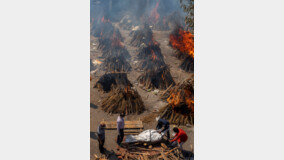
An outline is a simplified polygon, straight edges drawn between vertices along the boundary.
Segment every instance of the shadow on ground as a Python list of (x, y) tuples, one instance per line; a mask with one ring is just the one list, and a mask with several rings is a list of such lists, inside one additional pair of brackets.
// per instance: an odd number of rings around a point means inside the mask
[(96, 104), (90, 103), (90, 107), (94, 109), (97, 109), (99, 107), (95, 105)]
[(90, 138), (97, 140), (98, 138), (98, 136), (96, 132), (90, 132)]

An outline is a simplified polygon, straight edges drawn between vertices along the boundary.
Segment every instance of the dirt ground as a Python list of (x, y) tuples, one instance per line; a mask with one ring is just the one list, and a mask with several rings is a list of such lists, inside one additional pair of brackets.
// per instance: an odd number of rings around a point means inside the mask
[[(132, 71), (128, 73), (128, 78), (135, 88), (136, 88), (142, 99), (146, 108), (146, 111), (139, 115), (129, 115), (125, 117), (125, 120), (136, 120), (141, 119), (145, 116), (160, 109), (162, 107), (166, 105), (167, 103), (161, 100), (159, 96), (154, 94), (154, 92), (149, 92), (145, 90), (139, 86), (136, 80), (141, 73), (140, 71), (135, 70), (135, 61), (137, 61), (136, 54), (137, 56), (136, 49), (138, 48), (128, 45), (131, 38), (129, 35), (130, 31), (121, 29), (117, 24), (114, 24), (120, 31), (122, 35), (125, 39), (124, 44), (132, 57), (130, 63), (132, 67)], [(90, 153), (91, 157), (95, 154), (99, 155), (98, 143), (96, 135), (97, 128), (99, 124), (103, 119), (105, 120), (116, 121), (118, 114), (109, 114), (100, 109), (102, 99), (108, 95), (97, 90), (98, 89), (93, 88), (95, 83), (100, 77), (105, 72), (99, 71), (96, 72), (91, 72), (92, 79), (90, 85), (90, 103), (91, 101), (90, 108), (90, 133), (91, 137), (90, 142)], [(174, 80), (177, 83), (182, 81), (188, 78), (192, 73), (188, 73), (180, 69), (178, 65), (182, 62), (176, 58), (173, 53), (174, 51), (168, 44), (170, 31), (157, 31), (153, 30), (154, 34), (154, 39), (160, 43), (161, 51), (164, 56), (165, 62), (169, 67)], [(107, 130), (106, 135), (105, 148), (109, 151), (115, 151), (117, 146), (116, 144), (117, 130)], [(194, 152), (194, 126), (181, 126), (181, 128), (185, 130), (189, 137), (188, 141), (184, 145), (184, 149)], [(91, 59), (97, 59), (103, 61), (98, 57), (101, 55), (100, 51), (96, 49), (98, 44), (97, 38), (91, 36)], [(154, 129), (156, 125), (156, 121), (148, 123), (143, 123), (144, 127), (144, 130), (149, 129)], [(170, 128), (173, 128), (172, 124)]]

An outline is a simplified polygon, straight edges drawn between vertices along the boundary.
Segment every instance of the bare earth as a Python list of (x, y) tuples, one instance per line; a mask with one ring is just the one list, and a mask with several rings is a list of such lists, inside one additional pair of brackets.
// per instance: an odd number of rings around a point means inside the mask
[[(146, 108), (146, 111), (139, 115), (132, 115), (126, 116), (125, 120), (136, 120), (141, 119), (145, 116), (159, 109), (167, 104), (167, 103), (161, 100), (159, 96), (154, 94), (153, 92), (148, 92), (139, 87), (136, 80), (141, 73), (140, 71), (135, 70), (135, 61), (137, 61), (136, 55), (136, 47), (129, 46), (129, 42), (131, 38), (129, 35), (129, 31), (121, 29), (118, 25), (114, 25), (119, 28), (122, 35), (125, 39), (124, 44), (132, 57), (130, 63), (132, 67), (132, 71), (128, 74), (128, 78), (137, 90), (141, 97), (143, 101)], [(116, 121), (118, 114), (113, 114), (111, 115), (105, 112), (100, 108), (102, 99), (108, 95), (97, 90), (98, 89), (93, 88), (95, 83), (100, 77), (105, 72), (98, 71), (92, 74), (92, 79), (90, 87), (90, 121), (91, 119), (90, 126), (91, 137), (90, 144), (90, 154), (92, 159), (94, 154), (100, 155), (98, 147), (98, 142), (96, 138), (95, 133), (99, 124), (103, 119), (105, 120)], [(182, 70), (178, 66), (182, 62), (172, 55), (174, 51), (168, 44), (169, 42), (169, 37), (170, 31), (157, 31), (153, 30), (154, 34), (154, 39), (158, 41), (160, 45), (166, 63), (170, 68), (170, 70), (175, 82), (178, 83), (188, 78), (192, 73), (188, 73)], [(105, 148), (109, 151), (115, 151), (117, 146), (116, 143), (117, 132), (107, 130), (106, 135)], [(192, 126), (189, 127), (183, 126), (180, 127), (185, 130), (189, 137), (188, 141), (184, 145), (185, 150), (194, 151), (194, 127)], [(96, 49), (98, 44), (97, 38), (91, 36), (91, 59), (98, 59), (101, 54), (99, 50)], [(148, 123), (143, 123), (145, 129), (154, 129), (156, 125), (156, 121)]]

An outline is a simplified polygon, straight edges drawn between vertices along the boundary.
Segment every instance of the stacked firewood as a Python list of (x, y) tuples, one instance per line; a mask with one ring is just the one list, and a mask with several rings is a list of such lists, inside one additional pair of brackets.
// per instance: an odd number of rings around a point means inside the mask
[(145, 23), (144, 26), (141, 27), (141, 29), (135, 30), (130, 32), (130, 36), (132, 36), (132, 38), (130, 42), (131, 45), (136, 47), (140, 47), (142, 45), (148, 45), (149, 43), (153, 43), (153, 33), (148, 24)]
[(138, 143), (139, 144), (129, 144), (122, 146), (124, 147), (119, 147), (118, 152), (117, 150), (116, 154), (119, 159), (139, 160), (148, 160), (152, 159), (161, 160), (166, 160), (164, 159), (172, 160), (185, 159), (184, 155), (180, 149), (178, 147), (172, 148), (169, 147), (163, 143), (156, 145), (142, 145)]
[(116, 88), (120, 86), (124, 87), (125, 86), (132, 86), (131, 82), (128, 80), (127, 75), (126, 73), (107, 73), (100, 77), (100, 78), (97, 82), (94, 87), (99, 89), (100, 90), (105, 92), (109, 92), (114, 88)]
[(143, 73), (138, 77), (137, 81), (145, 87), (145, 89), (165, 89), (169, 87), (170, 85), (174, 85), (175, 83), (172, 77), (169, 69), (164, 61), (164, 58), (161, 52), (161, 50), (158, 43), (157, 43), (153, 40), (152, 42), (147, 45), (143, 46), (141, 46), (138, 50), (138, 54), (137, 56), (140, 61), (139, 61), (137, 69), (143, 70)]
[(163, 67), (156, 69), (152, 69), (143, 73), (143, 74), (138, 77), (138, 81), (139, 83), (144, 85), (146, 89), (153, 89), (157, 88), (161, 89), (165, 89), (172, 85), (175, 85), (175, 83), (173, 79), (167, 66), (163, 66)]
[(194, 71), (194, 61), (193, 57), (189, 56), (187, 56), (182, 62), (180, 65), (181, 69), (186, 70), (184, 71), (188, 72)]
[(109, 72), (127, 72), (131, 70), (131, 67), (128, 61), (131, 56), (126, 48), (123, 44), (123, 40), (124, 40), (119, 31), (119, 30), (113, 27), (114, 28), (110, 28), (110, 30), (105, 30), (103, 31), (98, 40), (99, 40), (98, 50), (99, 48), (102, 52), (102, 56), (101, 57), (105, 58), (102, 67), (103, 70)]
[(132, 114), (138, 114), (142, 113), (145, 109), (144, 103), (143, 102), (140, 96), (136, 90), (129, 86), (128, 86), (124, 88), (120, 87), (116, 89), (111, 90), (108, 97), (103, 100), (102, 104), (102, 108), (105, 112), (112, 113), (123, 113), (127, 115)]
[(127, 72), (131, 70), (131, 66), (127, 61), (125, 57), (121, 55), (116, 55), (114, 56), (109, 56), (106, 58), (105, 59), (103, 65), (104, 68), (103, 69), (107, 71), (122, 72)]
[(169, 120), (170, 123), (181, 125), (192, 124), (194, 124), (194, 80), (193, 75), (192, 77), (181, 83), (166, 90), (161, 96), (162, 99), (166, 99), (169, 104), (160, 110), (160, 116), (165, 119)]
[(140, 47), (138, 50), (138, 54), (137, 56), (140, 61), (139, 60), (138, 68), (141, 70), (158, 69), (167, 65), (165, 64), (164, 60), (163, 55), (162, 56), (161, 50), (158, 44), (154, 44), (156, 45), (148, 45), (144, 47)]

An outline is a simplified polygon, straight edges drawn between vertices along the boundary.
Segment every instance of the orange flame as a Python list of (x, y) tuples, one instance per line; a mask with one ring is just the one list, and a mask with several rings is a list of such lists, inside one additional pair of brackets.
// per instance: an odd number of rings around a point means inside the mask
[(151, 50), (152, 55), (151, 59), (154, 60), (158, 59), (157, 58), (157, 56), (153, 50)]
[(96, 59), (92, 62), (95, 64), (99, 64), (104, 63)]
[(182, 94), (182, 91), (176, 92), (178, 93), (173, 93), (173, 91), (167, 100), (170, 105), (174, 108), (175, 107), (179, 107), (183, 102), (188, 106), (189, 110), (190, 108), (193, 112), (194, 108), (194, 100), (193, 100), (191, 92), (188, 90), (184, 89), (184, 94)]
[(170, 37), (170, 43), (174, 49), (176, 49), (183, 53), (185, 53), (189, 55), (193, 58), (194, 58), (194, 37), (189, 31), (185, 31), (181, 29), (179, 29), (179, 35), (175, 35), (171, 34)]
[(105, 19), (104, 16), (103, 16), (101, 20), (101, 22), (106, 23), (111, 21), (109, 19)]

